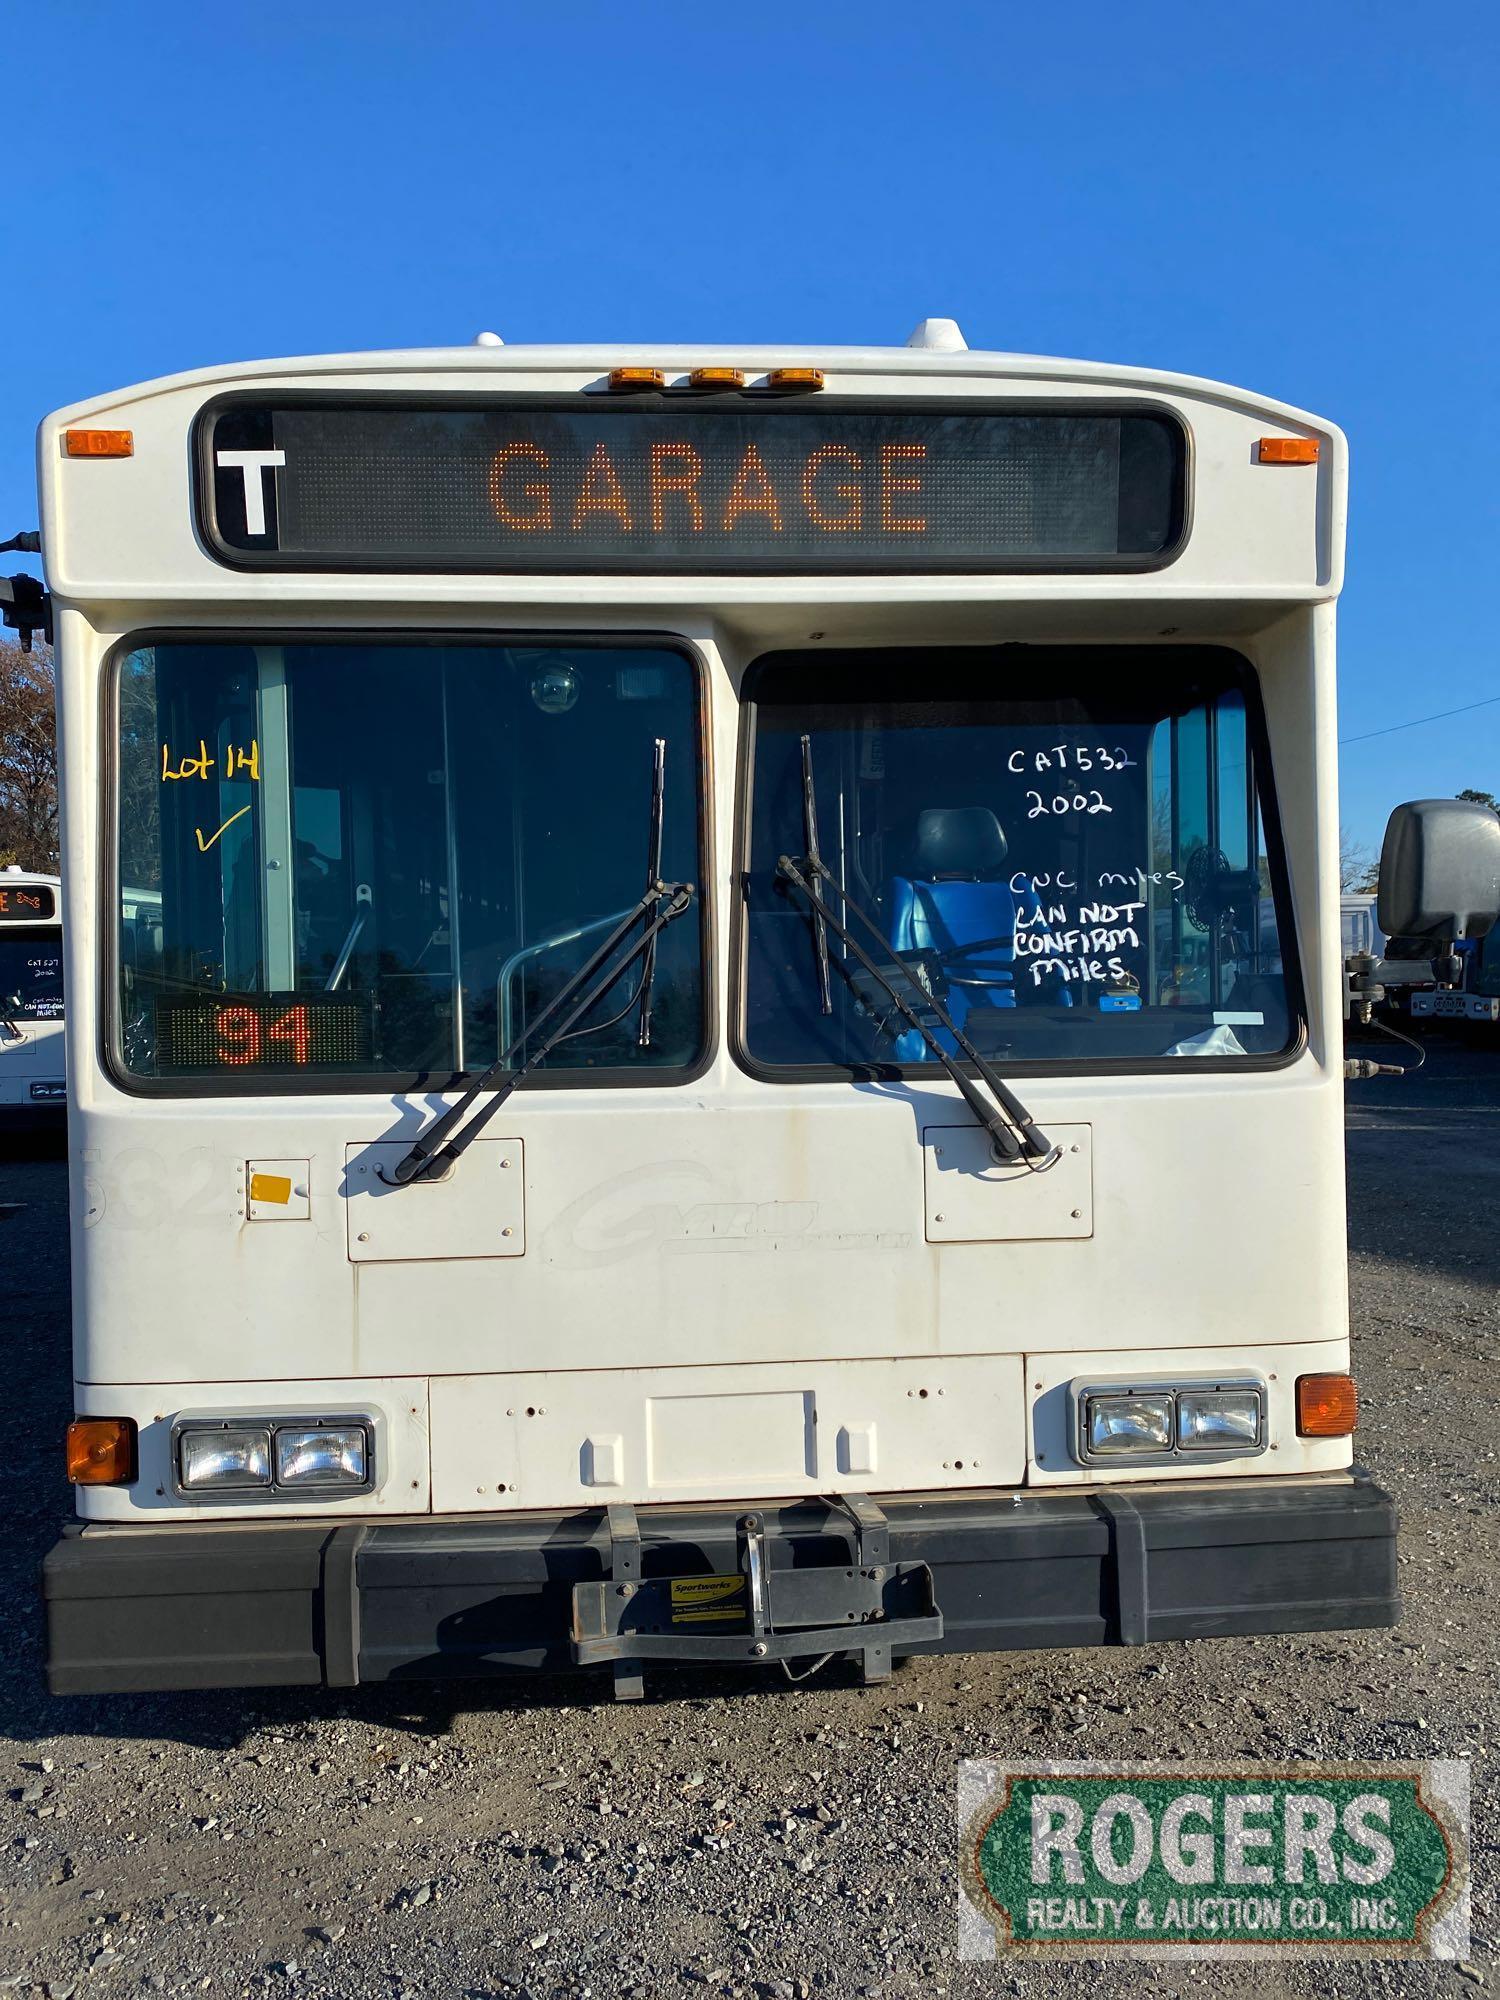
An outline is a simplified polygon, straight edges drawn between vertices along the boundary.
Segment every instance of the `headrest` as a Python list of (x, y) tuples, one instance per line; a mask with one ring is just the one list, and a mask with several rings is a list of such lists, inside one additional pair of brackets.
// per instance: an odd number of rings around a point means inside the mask
[(1008, 843), (996, 815), (985, 807), (924, 810), (917, 817), (915, 873), (930, 878), (961, 876), (979, 877), (996, 872), (1005, 864)]

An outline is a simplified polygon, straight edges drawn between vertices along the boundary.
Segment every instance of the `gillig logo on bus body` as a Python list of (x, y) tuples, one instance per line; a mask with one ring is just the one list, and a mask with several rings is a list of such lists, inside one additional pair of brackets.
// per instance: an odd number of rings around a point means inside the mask
[(748, 527), (774, 535), (812, 530), (824, 534), (926, 534), (927, 518), (919, 511), (925, 442), (885, 443), (865, 451), (844, 442), (822, 442), (804, 455), (773, 454), (774, 474), (758, 446), (750, 442), (736, 461), (709, 459), (688, 440), (657, 440), (644, 453), (611, 453), (604, 441), (597, 442), (581, 468), (556, 466), (547, 447), (527, 439), (503, 444), (491, 461), (488, 493), (495, 516), (504, 528), (523, 534), (584, 534), (610, 522), (627, 533), (730, 535)]

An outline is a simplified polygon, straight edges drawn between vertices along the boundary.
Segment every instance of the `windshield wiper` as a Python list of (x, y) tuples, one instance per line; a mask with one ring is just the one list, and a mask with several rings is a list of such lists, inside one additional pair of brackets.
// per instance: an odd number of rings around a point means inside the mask
[[(392, 1171), (392, 1181), (401, 1186), (444, 1175), (529, 1072), (538, 1066), (638, 959), (645, 959), (640, 989), (629, 1006), (641, 1005), (638, 1046), (649, 1046), (651, 980), (654, 973), (655, 944), (662, 930), (691, 907), (695, 885), (660, 880), (665, 743), (658, 739), (654, 747), (651, 814), (648, 859), (649, 878), (641, 897), (541, 1012), (486, 1070), (470, 1083), (459, 1100), (418, 1137)], [(642, 931), (622, 956), (619, 950), (639, 923)], [(477, 1099), (487, 1091), (493, 1093), (483, 1108), (468, 1116)]]
[[(867, 975), (875, 981), (949, 1076), (1004, 1160), (1023, 1163), (1036, 1172), (1055, 1164), (1059, 1153), (1003, 1079), (998, 1076), (951, 1017), (945, 1007), (826, 866), (818, 852), (815, 796), (810, 736), (801, 739), (805, 855), (801, 863), (786, 855), (779, 857), (776, 873), (805, 897), (811, 912), (821, 1013), (832, 1014), (827, 934), (830, 928)], [(821, 895), (819, 884), (827, 884), (839, 893), (846, 915), (862, 924), (934, 1015), (978, 1073), (992, 1101), (988, 1101), (965, 1070), (922, 1019), (921, 1012), (885, 973)], [(841, 964), (841, 975), (850, 978)]]

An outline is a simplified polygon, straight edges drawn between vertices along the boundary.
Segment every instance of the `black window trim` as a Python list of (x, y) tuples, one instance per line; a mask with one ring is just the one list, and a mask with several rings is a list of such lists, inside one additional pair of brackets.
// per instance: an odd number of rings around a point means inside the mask
[(202, 549), (218, 565), (242, 572), (310, 575), (599, 577), (650, 575), (704, 582), (807, 577), (869, 584), (885, 579), (1148, 574), (1173, 566), (1187, 550), (1194, 528), (1195, 438), (1186, 412), (1154, 397), (1105, 394), (1098, 397), (1018, 395), (816, 395), (816, 408), (832, 412), (1026, 415), (1150, 415), (1166, 420), (1178, 434), (1180, 482), (1178, 536), (1160, 552), (1103, 561), (1089, 557), (982, 564), (967, 562), (843, 570), (770, 564), (721, 570), (670, 563), (644, 551), (631, 551), (613, 566), (537, 567), (537, 563), (363, 558), (325, 560), (297, 553), (232, 549), (219, 535), (214, 501), (213, 426), (218, 414), (236, 407), (310, 407), (328, 409), (468, 409), (574, 413), (612, 408), (621, 411), (667, 408), (708, 412), (792, 400), (775, 392), (749, 388), (718, 395), (659, 390), (607, 399), (595, 391), (413, 392), (278, 390), (271, 384), (267, 389), (226, 391), (205, 402), (194, 417), (190, 456), (194, 530)]
[[(1284, 1070), (1298, 1062), (1310, 1045), (1308, 1014), (1273, 764), (1257, 669), (1247, 655), (1230, 646), (1156, 639), (1110, 641), (1033, 641), (881, 647), (868, 645), (819, 649), (817, 658), (886, 652), (996, 652), (1013, 645), (1054, 652), (1135, 648), (1219, 656), (1243, 694), (1261, 824), (1281, 947), (1291, 1034), (1284, 1049), (1265, 1055), (1083, 1059), (1059, 1057), (1025, 1060), (1005, 1058), (1006, 1076), (1088, 1078), (1118, 1075), (1180, 1075), (1185, 1081), (1207, 1074), (1243, 1074)], [(805, 647), (782, 647), (756, 655), (745, 667), (740, 686), (740, 717), (735, 788), (729, 942), (727, 1047), (736, 1066), (758, 1082), (781, 1086), (837, 1081), (943, 1084), (941, 1073), (933, 1064), (768, 1064), (752, 1054), (746, 1043), (745, 1024), (748, 996), (748, 925), (746, 920), (751, 836), (750, 809), (757, 713), (754, 681), (772, 659), (808, 652)]]
[(475, 1072), (342, 1072), (329, 1069), (305, 1076), (245, 1077), (230, 1091), (219, 1076), (144, 1077), (128, 1069), (123, 1056), (119, 948), (120, 873), (116, 778), (119, 758), (119, 687), (122, 662), (132, 652), (159, 645), (212, 643), (273, 646), (401, 644), (412, 645), (668, 650), (686, 658), (694, 677), (700, 774), (696, 849), (702, 874), (696, 885), (702, 978), (701, 1048), (691, 1065), (535, 1071), (522, 1082), (521, 1090), (674, 1089), (692, 1085), (713, 1068), (719, 1048), (715, 898), (713, 739), (707, 666), (700, 648), (680, 633), (630, 628), (581, 632), (542, 628), (507, 630), (460, 628), (425, 619), (421, 624), (330, 628), (246, 625), (152, 626), (122, 635), (107, 649), (100, 676), (101, 740), (99, 807), (101, 818), (98, 959), (101, 985), (97, 1055), (104, 1073), (124, 1094), (141, 1098), (210, 1099), (231, 1103), (248, 1098), (437, 1096), (459, 1092)]

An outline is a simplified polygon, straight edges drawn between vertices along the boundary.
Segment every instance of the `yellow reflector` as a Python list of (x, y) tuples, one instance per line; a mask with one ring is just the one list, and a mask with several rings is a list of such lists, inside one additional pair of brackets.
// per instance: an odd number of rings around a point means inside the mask
[(728, 387), (743, 387), (745, 380), (745, 372), (738, 368), (723, 366), (710, 366), (695, 369), (690, 372), (689, 385), (696, 389), (708, 389)]
[(609, 376), (609, 388), (614, 391), (626, 391), (663, 388), (665, 384), (665, 376), (663, 370), (653, 367), (628, 366), (612, 369)]
[(1258, 459), (1261, 464), (1311, 464), (1319, 461), (1320, 447), (1318, 439), (1262, 437), (1258, 442)]
[(68, 1426), (66, 1449), (68, 1476), (71, 1483), (93, 1485), (127, 1484), (134, 1480), (136, 1468), (136, 1423), (128, 1418), (78, 1418)]
[(133, 432), (125, 430), (69, 429), (64, 434), (64, 449), (69, 458), (127, 458), (133, 456)]
[(770, 371), (767, 380), (768, 386), (774, 389), (793, 389), (816, 390), (823, 388), (824, 384), (823, 370), (811, 367), (784, 367)]
[(249, 1186), (249, 1198), (253, 1201), (284, 1205), (290, 1202), (292, 1184), (289, 1177), (260, 1173), (251, 1174)]
[(1310, 1437), (1339, 1438), (1351, 1435), (1356, 1427), (1358, 1408), (1356, 1385), (1352, 1376), (1345, 1374), (1314, 1374), (1298, 1377), (1296, 1385), (1297, 1427), (1299, 1435)]

